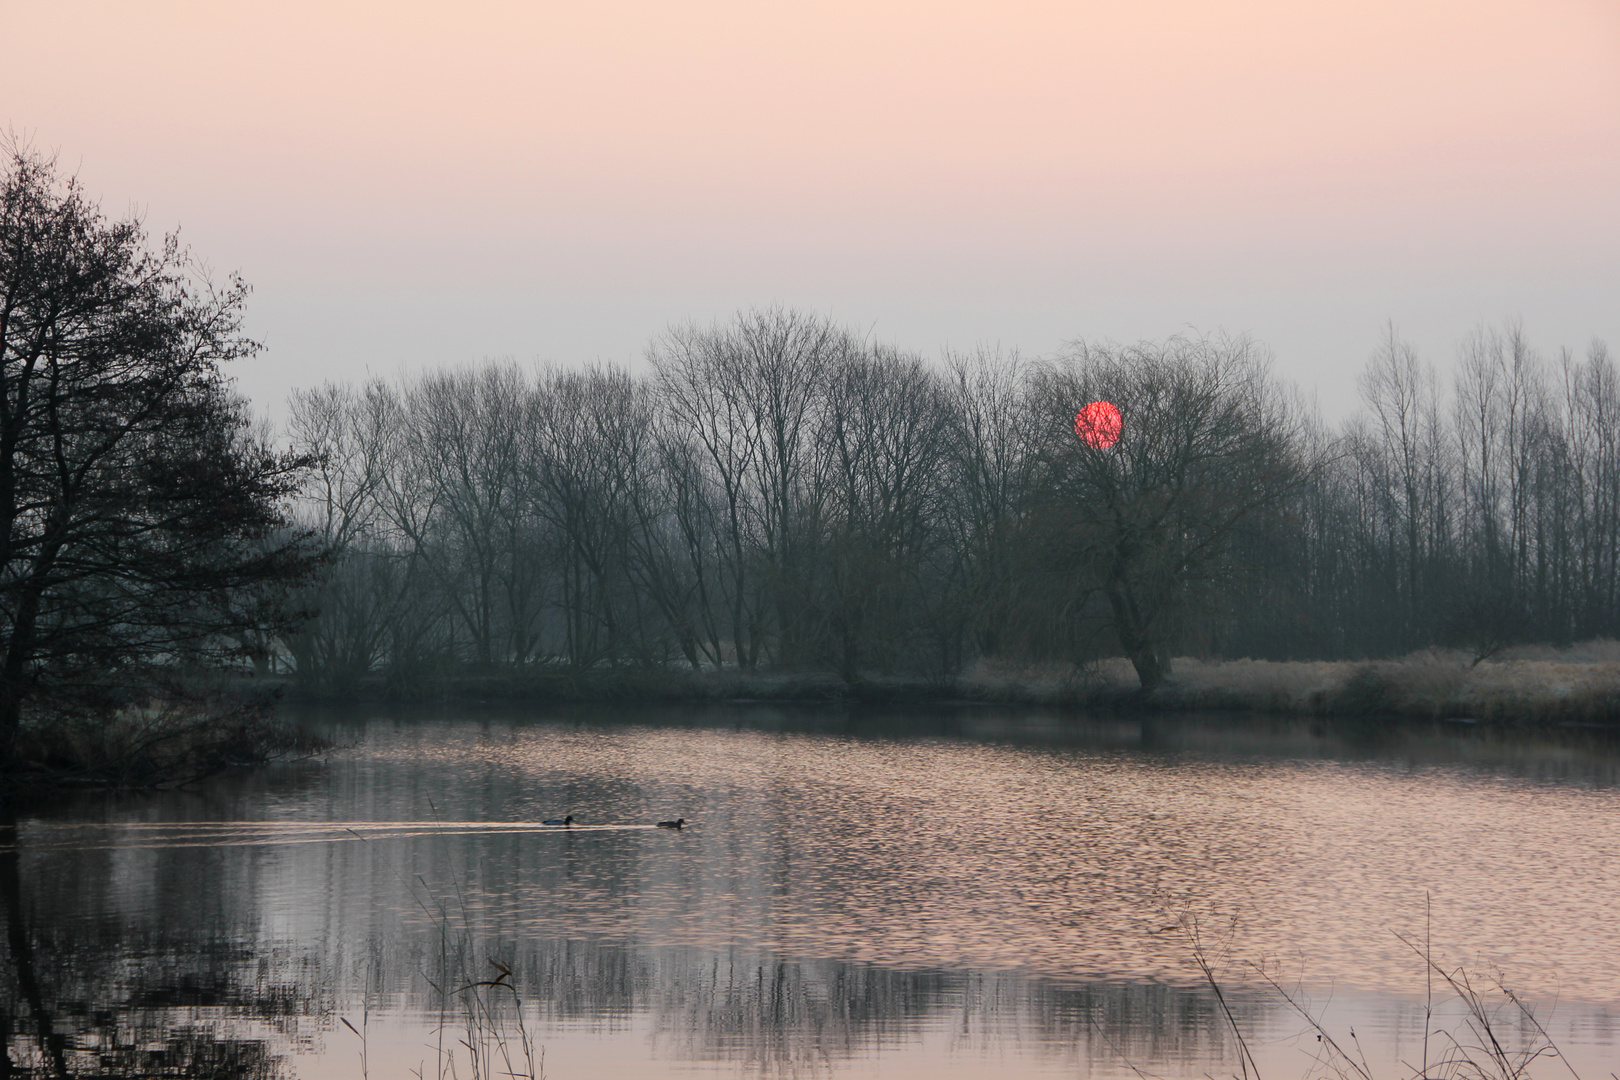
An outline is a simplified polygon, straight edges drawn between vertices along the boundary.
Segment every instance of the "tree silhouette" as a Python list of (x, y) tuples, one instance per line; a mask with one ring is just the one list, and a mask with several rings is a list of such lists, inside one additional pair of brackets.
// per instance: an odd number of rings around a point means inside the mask
[[(1083, 344), (1036, 379), (1036, 398), (1050, 414), (1039, 507), (1031, 522), (1052, 563), (1071, 569), (1080, 589), (1100, 593), (1107, 603), (1108, 623), (1146, 690), (1155, 687), (1169, 674), (1169, 652), (1190, 616), (1228, 576), (1230, 544), (1239, 525), (1291, 493), (1306, 474), (1295, 415), (1270, 378), (1261, 352), (1246, 340), (1176, 338), (1124, 348)], [(1076, 404), (1099, 399), (1117, 404), (1123, 423), (1116, 443), (1076, 438), (1071, 423)]]
[(276, 453), (254, 431), (245, 402), (231, 392), (220, 367), (258, 348), (240, 333), (239, 315), (247, 287), (234, 277), (217, 289), (194, 274), (195, 266), (172, 235), (154, 251), (137, 221), (108, 222), (73, 181), (60, 179), (51, 160), (12, 146), (0, 178), (0, 763), (11, 759), (26, 706), (32, 701), (102, 710), (129, 701), (131, 691), (161, 681), (170, 700), (184, 688), (174, 677), (188, 667), (244, 655), (254, 641), (290, 625), (284, 589), (306, 578), (317, 556), (283, 521), (280, 504), (299, 480), (305, 461)]

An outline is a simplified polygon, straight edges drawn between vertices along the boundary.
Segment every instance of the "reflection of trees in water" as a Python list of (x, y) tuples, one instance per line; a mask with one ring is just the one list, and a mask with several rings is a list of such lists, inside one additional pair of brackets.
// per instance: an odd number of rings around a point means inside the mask
[(446, 919), (442, 936), (399, 941), (396, 926), (374, 929), (357, 952), (252, 947), (239, 912), (201, 910), (198, 900), (158, 925), (83, 924), (67, 905), (50, 903), (61, 883), (19, 885), (17, 850), (0, 852), (7, 944), (0, 1001), (12, 1075), (267, 1078), (287, 1075), (289, 1054), (316, 1048), (341, 1008), (382, 1010), (405, 1005), (431, 1028), (440, 1005), (432, 985), (454, 985), (444, 975), (481, 970), (493, 958), (509, 966), (531, 1024), (594, 1028), (608, 1033), (647, 1029), (664, 1057), (733, 1062), (764, 1072), (804, 1072), (883, 1049), (935, 1038), (955, 1049), (985, 1048), (1012, 1041), (1080, 1061), (1153, 1063), (1219, 1059), (1221, 1038), (1207, 997), (1194, 991), (1144, 984), (1100, 984), (1073, 988), (1011, 975), (896, 970), (834, 961), (791, 961), (759, 953), (572, 940), (473, 936)]
[[(832, 960), (783, 960), (763, 947), (723, 949), (651, 945), (594, 935), (570, 939), (532, 936), (511, 900), (466, 881), (456, 889), (436, 890), (420, 908), (398, 903), (405, 881), (378, 882), (368, 845), (298, 848), (299, 860), (228, 857), (211, 848), (31, 850), (0, 849), (0, 882), (7, 936), (0, 992), (5, 1042), (17, 1073), (32, 1076), (270, 1077), (285, 1074), (292, 1053), (320, 1050), (338, 1015), (406, 1011), (428, 1032), (440, 1021), (438, 991), (493, 977), (490, 959), (508, 966), (530, 1031), (591, 1030), (616, 1037), (650, 1038), (659, 1058), (730, 1062), (765, 1073), (817, 1071), (840, 1061), (925, 1042), (937, 1048), (992, 1053), (1005, 1045), (1077, 1062), (1156, 1064), (1223, 1059), (1222, 1034), (1203, 993), (1154, 985), (1115, 983), (1068, 986), (1007, 974), (896, 969)], [(261, 897), (315, 858), (321, 879), (357, 902), (326, 908), (293, 933), (301, 945), (265, 945)], [(513, 998), (505, 992), (489, 994), (497, 1030), (509, 1032)]]
[(992, 1051), (996, 1046), (1021, 1045), (1054, 1057), (1118, 1065), (1122, 1056), (1137, 1064), (1184, 1060), (1219, 1061), (1221, 1040), (1208, 999), (1199, 993), (1157, 985), (1118, 984), (1066, 987), (1009, 974), (898, 971), (833, 962), (782, 962), (713, 957), (659, 983), (660, 997), (650, 1004), (658, 1035), (674, 1055), (701, 1060), (735, 1060), (769, 1071), (791, 1071), (928, 1040), (947, 1043), (953, 1051)]
[[(631, 1036), (643, 1017), (662, 1058), (731, 1062), (766, 1072), (801, 1072), (924, 1040), (939, 1041), (956, 1051), (1017, 1044), (1057, 1058), (1118, 1066), (1122, 1057), (1138, 1065), (1199, 1061), (1212, 1064), (1225, 1058), (1224, 1034), (1208, 995), (1198, 990), (1143, 983), (1060, 984), (1013, 974), (898, 970), (829, 960), (794, 962), (754, 952), (551, 939), (529, 943), (492, 940), (486, 944), (462, 938), (451, 963), (470, 970), (490, 955), (512, 969), (517, 993), (540, 1024)], [(373, 992), (400, 989), (429, 957), (394, 953), (388, 973), (371, 981)], [(1247, 1029), (1267, 1027), (1264, 1007), (1240, 1003), (1234, 1005)], [(411, 993), (411, 1005), (429, 1017), (438, 1005), (431, 993)]]
[(259, 953), (218, 935), (220, 921), (175, 918), (167, 932), (124, 935), (107, 926), (94, 930), (52, 922), (63, 912), (22, 883), (13, 827), (0, 828), (0, 898), (5, 920), (4, 964), (0, 974), (0, 1076), (200, 1078), (219, 1080), (262, 1080), (287, 1075), (286, 1056), (292, 1049), (310, 1046), (331, 1015), (330, 997), (318, 989), (324, 984), (310, 959), (282, 949)]
[(15, 1035), (10, 1042), (13, 1075), (47, 1077), (100, 1077), (185, 1078), (207, 1078), (221, 1080), (270, 1080), (288, 1075), (284, 1057), (277, 1054), (266, 1040), (223, 1037), (214, 1027), (166, 1026), (157, 1032), (131, 1028), (114, 1020), (105, 1024), (78, 1026), (68, 1039), (69, 1049), (63, 1059), (41, 1053), (37, 1044)]

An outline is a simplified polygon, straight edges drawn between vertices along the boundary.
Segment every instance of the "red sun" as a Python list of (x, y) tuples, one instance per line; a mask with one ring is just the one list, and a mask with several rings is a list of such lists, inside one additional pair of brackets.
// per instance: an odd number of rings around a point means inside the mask
[(1089, 446), (1101, 449), (1112, 447), (1119, 439), (1122, 428), (1122, 417), (1118, 407), (1107, 401), (1093, 401), (1084, 406), (1075, 418), (1075, 430), (1078, 437)]

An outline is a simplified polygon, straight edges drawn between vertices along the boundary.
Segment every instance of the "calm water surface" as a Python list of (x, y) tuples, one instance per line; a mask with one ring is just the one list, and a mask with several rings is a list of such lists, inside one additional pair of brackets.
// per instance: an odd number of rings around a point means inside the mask
[[(1488, 988), (1497, 976), (1527, 1000), (1582, 1076), (1620, 1070), (1620, 751), (1598, 735), (1519, 736), (1457, 728), (1374, 731), (1239, 717), (1114, 721), (978, 710), (888, 713), (737, 708), (708, 711), (453, 712), (411, 716), (375, 709), (312, 717), (345, 747), (324, 758), (221, 779), (194, 793), (77, 802), (20, 817), (0, 856), (8, 934), (4, 986), (13, 1058), (46, 1070), (202, 1068), (236, 1076), (471, 1075), (467, 1040), (520, 1073), (526, 1036), (555, 1080), (604, 1075), (1077, 1076), (1234, 1074), (1238, 1049), (1200, 976), (1185, 927), (1196, 924), (1265, 1076), (1309, 1076), (1322, 1046), (1256, 971), (1264, 968), (1348, 1044), (1351, 1029), (1380, 1076), (1423, 1054), (1425, 967), (1399, 933)], [(1534, 1038), (1509, 1007), (1497, 1020), (1508, 1042)], [(582, 825), (560, 830), (538, 824), (569, 813)], [(675, 816), (692, 823), (680, 832), (650, 826)], [(1439, 1024), (1461, 1030), (1441, 994)], [(1547, 1060), (1533, 1075), (1569, 1075)]]

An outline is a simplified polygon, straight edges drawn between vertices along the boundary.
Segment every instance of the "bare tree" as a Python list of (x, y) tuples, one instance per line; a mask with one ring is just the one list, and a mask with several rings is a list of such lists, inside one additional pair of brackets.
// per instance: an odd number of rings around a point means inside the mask
[[(1188, 617), (1226, 577), (1228, 544), (1239, 524), (1294, 491), (1309, 467), (1302, 457), (1299, 421), (1269, 374), (1264, 353), (1246, 339), (1178, 338), (1126, 347), (1077, 343), (1066, 358), (1040, 372), (1034, 386), (1049, 433), (1042, 448), (1042, 492), (1049, 535), (1082, 566), (1085, 581), (1107, 599), (1112, 630), (1146, 690), (1157, 686), (1168, 675), (1170, 651)], [(1074, 411), (1091, 400), (1113, 401), (1123, 415), (1123, 429), (1116, 444), (1096, 447), (1073, 437)]]
[(428, 561), (468, 637), (473, 663), (484, 668), (509, 658), (503, 655), (505, 616), (502, 588), (512, 571), (514, 518), (519, 512), (519, 481), (526, 381), (514, 365), (501, 364), (478, 370), (429, 375), (412, 387), (407, 399), (410, 422), (407, 446), (413, 473), (425, 484), (433, 511), (425, 521)]
[(1450, 446), (1440, 416), (1436, 375), (1398, 335), (1392, 322), (1361, 378), (1362, 398), (1371, 411), (1370, 431), (1354, 441), (1371, 452), (1368, 465), (1381, 473), (1380, 485), (1393, 502), (1388, 517), (1392, 542), (1398, 534), (1401, 551), (1390, 553), (1388, 578), (1400, 589), (1398, 602), (1404, 610), (1404, 644), (1416, 648), (1437, 629), (1426, 617), (1434, 606), (1429, 591), (1435, 566), (1450, 538), (1448, 486), (1451, 472), (1447, 451)]
[(379, 503), (391, 462), (387, 452), (399, 413), (390, 390), (375, 380), (362, 386), (327, 384), (316, 389), (295, 391), (289, 402), (289, 429), (295, 451), (307, 455), (315, 464), (296, 506), (297, 519), (313, 528), (333, 558), (323, 580), (300, 595), (302, 604), (321, 615), (285, 641), (303, 681), (340, 687), (368, 674), (388, 659), (389, 645), (401, 633), (401, 622), (414, 603), (407, 555), (394, 543)]
[(976, 635), (973, 644), (979, 652), (994, 654), (1010, 644), (1007, 636), (1013, 599), (1026, 586), (1015, 567), (1014, 542), (1028, 490), (1035, 443), (1026, 378), (1027, 367), (1017, 354), (981, 349), (969, 354), (946, 354), (945, 409), (952, 427), (949, 467), (947, 525), (952, 535), (954, 595), (961, 597), (962, 617)]
[(880, 347), (844, 355), (831, 381), (823, 428), (830, 483), (825, 506), (829, 595), (821, 607), (840, 670), (848, 680), (857, 678), (863, 653), (875, 653), (884, 671), (915, 647), (906, 639), (931, 623), (922, 609), (943, 578), (937, 551), (943, 542), (943, 485), (949, 478), (939, 464), (946, 456), (950, 431), (941, 379), (916, 356)]
[(649, 658), (647, 615), (641, 593), (633, 587), (631, 561), (635, 490), (652, 454), (651, 410), (645, 389), (622, 370), (597, 369), (580, 372), (549, 371), (543, 375), (531, 420), (536, 434), (535, 453), (528, 465), (537, 514), (549, 521), (557, 540), (557, 559), (561, 572), (557, 602), (564, 615), (566, 654), (573, 665), (586, 668), (602, 661), (615, 662), (628, 645)]
[(745, 427), (755, 433), (756, 454), (744, 477), (757, 517), (760, 560), (766, 576), (769, 609), (775, 618), (778, 660), (800, 659), (803, 655), (807, 628), (802, 625), (808, 573), (818, 530), (820, 477), (817, 473), (816, 432), (827, 391), (829, 373), (840, 360), (859, 347), (852, 337), (823, 317), (778, 307), (741, 314), (723, 339), (723, 362), (746, 414)]
[(757, 662), (770, 619), (775, 623), (778, 659), (798, 655), (806, 580), (817, 526), (815, 430), (830, 368), (846, 351), (856, 347), (848, 334), (821, 317), (782, 308), (743, 312), (730, 327), (673, 327), (648, 350), (671, 420), (689, 430), (703, 450), (725, 503), (732, 633), (737, 662), (748, 667)]
[(639, 586), (659, 608), (683, 656), (695, 670), (723, 664), (722, 605), (718, 603), (724, 586), (719, 577), (725, 554), (719, 501), (702, 466), (701, 452), (690, 437), (658, 409), (652, 387), (646, 387), (644, 397), (651, 406), (652, 453), (633, 483), (632, 571)]
[(1457, 610), (1464, 632), (1481, 660), (1527, 631), (1526, 587), (1533, 543), (1530, 518), (1534, 464), (1545, 432), (1543, 414), (1545, 395), (1540, 364), (1518, 325), (1510, 322), (1503, 331), (1481, 327), (1462, 344), (1457, 376), (1456, 423), (1464, 501), (1463, 534), (1469, 582)]
[[(759, 654), (763, 612), (751, 569), (760, 512), (752, 497), (751, 474), (757, 469), (761, 454), (759, 421), (744, 387), (729, 365), (726, 338), (721, 328), (671, 327), (647, 350), (669, 425), (690, 437), (692, 446), (700, 448), (702, 469), (719, 493), (725, 587), (717, 598), (725, 604), (733, 657), (741, 667), (753, 667)], [(686, 491), (696, 492), (703, 484), (695, 478)]]

